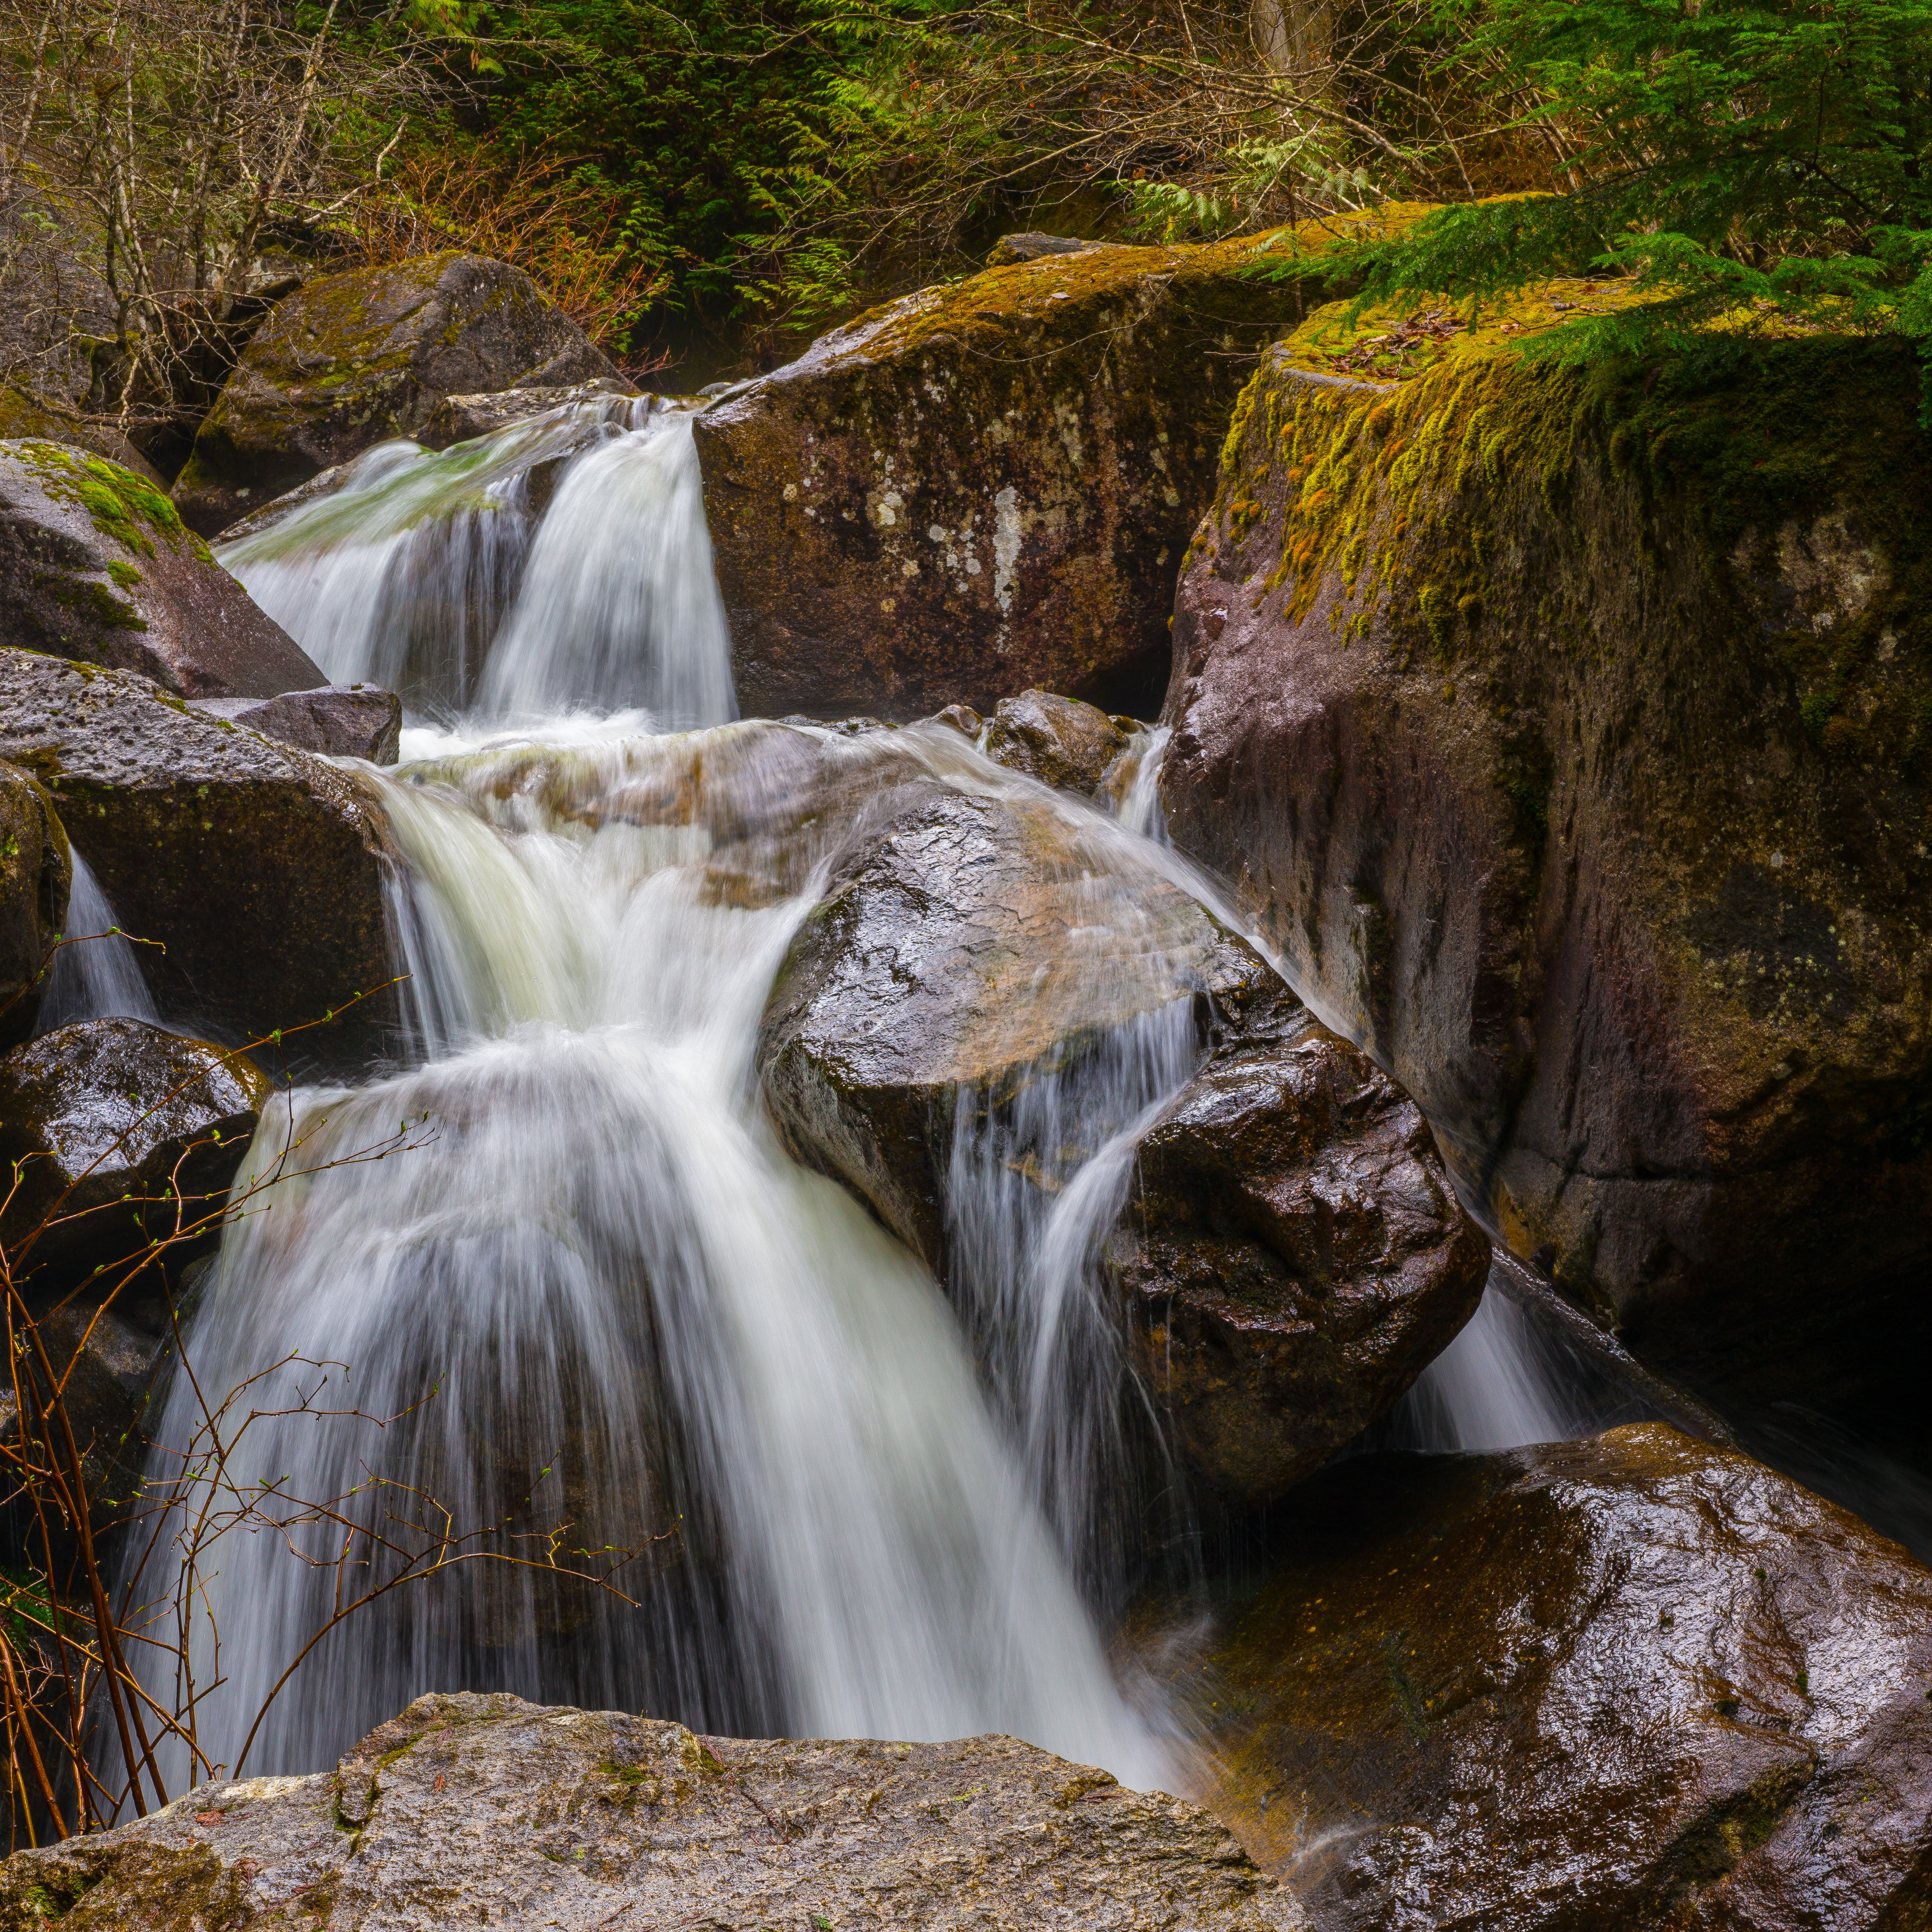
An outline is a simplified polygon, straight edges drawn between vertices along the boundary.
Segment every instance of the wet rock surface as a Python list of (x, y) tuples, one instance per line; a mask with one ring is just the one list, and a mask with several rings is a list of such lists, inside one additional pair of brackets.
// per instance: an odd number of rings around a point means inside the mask
[(1261, 958), (1172, 881), (1145, 868), (1123, 872), (1112, 827), (1036, 794), (992, 799), (912, 783), (854, 842), (788, 954), (764, 1022), (758, 1055), (765, 1097), (796, 1154), (844, 1183), (943, 1274), (948, 1264), (947, 1172), (961, 1121), (1003, 1114), (1033, 1082), (1078, 1070), (1126, 1029), (1184, 1003), (1209, 1053), (1143, 1143), (1138, 1177), (1107, 1258), (1145, 1387), (1174, 1424), (1176, 1442), (1210, 1489), (1244, 1504), (1277, 1495), (1394, 1403), (1475, 1308), (1488, 1250), (1456, 1202), (1418, 1110), (1353, 1047), (1322, 1028)]
[[(858, 710), (904, 721), (960, 701), (982, 712), (1030, 686), (1060, 692), (1122, 711), (1150, 708), (1167, 673), (1172, 588), (1190, 532), (1213, 494), (1215, 458), (1249, 354), (1300, 316), (1302, 285), (1267, 273), (1287, 232), (1200, 247), (1090, 248), (1022, 261), (911, 296), (825, 336), (797, 362), (718, 400), (694, 424), (719, 583), (731, 626), (736, 688), (748, 714), (835, 717)], [(1299, 238), (1318, 250), (1335, 232), (1309, 229)], [(1392, 208), (1363, 220), (1399, 222), (1406, 212)]]
[(609, 362), (520, 269), (478, 256), (452, 252), (314, 280), (281, 301), (253, 337), (200, 431), (173, 494), (184, 522), (206, 536), (214, 536), (242, 515), (378, 442), (428, 429), (448, 398), (514, 388), (554, 389), (615, 376)]
[(1276, 1566), (1214, 1640), (1190, 1688), (1210, 1713), (1221, 1772), (1208, 1798), (1266, 1867), (1283, 1874), (1318, 1927), (1423, 1932), (1447, 1924), (1529, 1932), (1602, 1927), (1853, 1932), (1919, 1923), (1932, 1900), (1932, 1574), (1845, 1513), (1746, 1458), (1645, 1424), (1586, 1440), (1481, 1456), (1365, 1458), (1336, 1466), (1273, 1518)]
[(320, 670), (211, 558), (204, 544), (183, 526), (170, 501), (153, 483), (104, 458), (49, 440), (0, 442), (0, 627), (9, 643), (89, 664), (136, 672), (187, 697), (268, 696), (322, 682)]
[[(215, 1213), (245, 1153), (269, 1085), (246, 1057), (136, 1019), (113, 1018), (74, 1022), (0, 1056), (0, 1174), (14, 1184), (0, 1224), (18, 1278), (43, 1292), (54, 1283), (130, 1264), (147, 1244)], [(48, 1223), (26, 1250), (23, 1244), (44, 1218)]]
[(1906, 646), (1932, 586), (1932, 547), (1905, 506), (1932, 487), (1928, 440), (1891, 388), (1904, 352), (1846, 344), (1780, 344), (1748, 381), (1606, 388), (1473, 341), (1407, 386), (1367, 383), (1309, 368), (1294, 344), (1258, 376), (1238, 412), (1220, 492), (1179, 590), (1163, 794), (1176, 841), (1227, 877), (1304, 983), (1418, 1097), (1452, 1161), (1521, 1256), (1545, 1252), (1558, 1281), (1647, 1361), (1720, 1399), (1855, 1408), (1932, 1340), (1917, 1288), (1932, 1250), (1924, 1097), (1932, 1068), (1932, 948), (1922, 916), (1932, 872), (1921, 838), (1926, 770), (1913, 722), (1932, 698), (1924, 653)]
[(933, 1744), (701, 1738), (672, 1722), (530, 1705), (510, 1696), (431, 1695), (376, 1730), (332, 1773), (203, 1786), (149, 1820), (0, 1864), (0, 1928), (39, 1927), (52, 1900), (74, 1932), (161, 1920), (247, 1928), (486, 1923), (510, 1928), (705, 1925), (1067, 1930), (1074, 1932), (1283, 1932), (1304, 1922), (1287, 1893), (1258, 1872), (1222, 1827), (1191, 1804), (1124, 1790), (1111, 1778), (1002, 1736)]
[(1030, 690), (1000, 701), (988, 724), (985, 743), (986, 754), (996, 762), (1054, 787), (1090, 796), (1098, 790), (1114, 762), (1128, 748), (1130, 721), (1111, 718), (1096, 707), (1044, 692)]
[(426, 447), (436, 449), (496, 433), (550, 410), (610, 398), (636, 398), (644, 393), (620, 377), (607, 376), (562, 386), (523, 386), (511, 389), (445, 397), (415, 437)]
[(70, 854), (64, 830), (46, 790), (24, 772), (0, 764), (0, 1047), (24, 1038), (34, 1029), (46, 988), (45, 974), (64, 926), (72, 874)]
[[(383, 899), (387, 833), (380, 813), (350, 775), (306, 754), (195, 711), (140, 678), (18, 651), (0, 651), (0, 753), (45, 785), (128, 933), (166, 948), (140, 947), (142, 969), (172, 1009), (250, 1038), (314, 1022), (391, 979)], [(302, 1036), (317, 1054), (354, 1055), (380, 1041), (394, 1012), (392, 995), (357, 1004), (332, 1026)]]
[(373, 685), (359, 684), (286, 692), (268, 700), (192, 700), (190, 708), (300, 748), (331, 756), (362, 758), (382, 766), (397, 763), (402, 712), (398, 695)]
[(1264, 962), (1244, 946), (1229, 945), (1209, 977), (1210, 1050), (1204, 1065), (1142, 1141), (1128, 1210), (1106, 1252), (1108, 1271), (1129, 1304), (1132, 1354), (1189, 1462), (1226, 1499), (1251, 1505), (1281, 1496), (1389, 1408), (1474, 1313), (1489, 1270), (1489, 1244), (1457, 1204), (1420, 1109), (1357, 1049), (1318, 1023)]

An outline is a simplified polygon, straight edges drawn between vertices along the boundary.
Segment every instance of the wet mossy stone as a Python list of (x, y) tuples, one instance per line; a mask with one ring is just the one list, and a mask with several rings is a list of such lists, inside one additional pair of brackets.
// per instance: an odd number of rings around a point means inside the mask
[(386, 267), (360, 270), (312, 281), (280, 301), (250, 340), (200, 430), (173, 494), (184, 520), (194, 530), (211, 538), (244, 514), (376, 443), (430, 430), (447, 398), (521, 388), (559, 388), (617, 375), (611, 364), (521, 269), (484, 257), (453, 250)]
[(202, 540), (184, 526), (168, 496), (148, 478), (98, 454), (51, 440), (0, 441), (0, 632), (13, 644), (92, 665), (136, 672), (185, 697), (265, 697), (326, 682), (315, 664), (212, 558)]
[(1723, 1928), (1761, 1932), (1881, 1932), (1926, 1922), (1932, 1894), (1932, 1573), (1847, 1514), (1749, 1459), (1650, 1423), (1582, 1440), (1482, 1456), (1358, 1457), (1336, 1464), (1272, 1513), (1251, 1582), (1228, 1592), (1206, 1642), (1180, 1637), (1171, 1688), (1204, 1722), (1202, 1798), (1332, 1932), (1455, 1925), (1533, 1932)]
[(1918, 425), (1910, 346), (1820, 337), (1719, 343), (1685, 362), (1573, 370), (1526, 353), (1522, 340), (1616, 293), (1569, 284), (1492, 310), (1366, 380), (1337, 365), (1387, 345), (1393, 319), (1316, 316), (1262, 367), (1234, 412), (1214, 508), (1196, 539), (1178, 596), (1162, 795), (1175, 840), (1229, 878), (1304, 986), (1418, 1098), (1461, 1177), (1519, 1256), (1550, 1250), (1558, 1281), (1647, 1360), (1722, 1402), (1793, 1398), (1832, 1408), (1916, 1395), (1932, 1322), (1921, 1287), (1932, 1256), (1932, 857), (1931, 436)]
[(0, 764), (0, 1048), (10, 1045), (32, 1033), (38, 1016), (54, 950), (64, 930), (72, 875), (71, 855), (65, 831), (49, 793), (29, 775), (10, 765)]
[(832, 718), (860, 711), (904, 722), (960, 702), (982, 712), (1031, 687), (1140, 716), (1151, 711), (1167, 676), (1172, 586), (1190, 532), (1213, 497), (1218, 448), (1252, 356), (1322, 298), (1319, 251), (1352, 226), (1400, 226), (1419, 211), (1396, 206), (1360, 218), (1198, 246), (1098, 246), (1018, 262), (910, 296), (826, 335), (796, 362), (718, 399), (694, 421), (716, 569), (731, 626), (736, 688), (747, 713)]
[(1189, 1802), (1122, 1787), (1112, 1776), (999, 1735), (933, 1743), (702, 1738), (672, 1721), (531, 1705), (513, 1696), (460, 1694), (423, 1696), (327, 1772), (203, 1786), (147, 1818), (0, 1863), (0, 1932), (38, 1932), (56, 1909), (74, 1932), (149, 1926), (257, 1932), (300, 1926), (497, 1925), (780, 1927), (1008, 1925), (1053, 1932), (1294, 1932), (1306, 1923), (1288, 1892), (1260, 1874), (1220, 1822)]
[(148, 1241), (187, 1223), (218, 1211), (268, 1092), (268, 1080), (245, 1056), (138, 1019), (119, 1017), (74, 1022), (0, 1055), (0, 1183), (11, 1190), (0, 1217), (0, 1234), (20, 1277), (42, 1283), (88, 1279), (135, 1263)]
[(393, 994), (346, 1006), (391, 980), (384, 895), (391, 851), (386, 822), (371, 794), (352, 774), (309, 754), (198, 712), (146, 680), (25, 652), (0, 650), (0, 754), (44, 784), (128, 934), (143, 940), (140, 964), (166, 1011), (250, 1038), (342, 1015), (335, 1024), (305, 1035), (290, 1050), (353, 1062), (377, 1046), (395, 1017)]

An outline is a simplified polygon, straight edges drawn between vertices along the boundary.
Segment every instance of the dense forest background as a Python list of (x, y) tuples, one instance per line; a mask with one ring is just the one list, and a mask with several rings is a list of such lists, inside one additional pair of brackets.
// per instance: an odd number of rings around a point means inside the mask
[(1350, 254), (1354, 285), (1482, 296), (1536, 274), (1582, 266), (1647, 278), (1654, 298), (1602, 327), (1678, 333), (1758, 312), (1818, 326), (1932, 334), (1932, 0), (1748, 5), (1716, 0), (0, 0), (0, 271), (54, 244), (88, 252), (107, 290), (106, 339), (123, 397), (220, 366), (224, 332), (242, 325), (285, 256), (356, 266), (461, 245), (520, 262), (633, 371), (674, 368), (680, 386), (778, 361), (830, 322), (904, 288), (976, 268), (999, 234), (1017, 228), (1150, 242), (1203, 239), (1400, 200), (1450, 205), (1422, 230)]

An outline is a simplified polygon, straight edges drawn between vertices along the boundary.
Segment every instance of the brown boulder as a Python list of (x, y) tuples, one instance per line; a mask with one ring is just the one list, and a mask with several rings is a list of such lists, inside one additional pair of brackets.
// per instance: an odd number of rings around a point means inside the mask
[(266, 697), (324, 682), (320, 670), (212, 559), (205, 544), (184, 528), (166, 495), (130, 470), (60, 442), (31, 440), (0, 443), (0, 632), (10, 643), (92, 664), (136, 672), (187, 697)]
[(0, 1235), (22, 1279), (31, 1268), (40, 1287), (131, 1266), (146, 1246), (217, 1212), (249, 1144), (269, 1083), (244, 1056), (134, 1018), (81, 1021), (55, 1030), (0, 1058), (0, 1177), (12, 1190), (0, 1219)]
[(302, 1924), (335, 1932), (372, 1925), (488, 1924), (509, 1928), (685, 1927), (1024, 1928), (1029, 1932), (1284, 1932), (1304, 1922), (1286, 1893), (1259, 1874), (1217, 1822), (1189, 1803), (1122, 1789), (1112, 1777), (999, 1736), (934, 1744), (700, 1738), (674, 1722), (534, 1706), (510, 1695), (431, 1694), (377, 1730), (333, 1772), (204, 1786), (148, 1819), (14, 1856), (0, 1866), (0, 1932), (37, 1932), (52, 1910), (72, 1932), (167, 1922), (250, 1932)]
[[(958, 700), (982, 711), (1030, 686), (1066, 692), (1120, 710), (1150, 709), (1166, 674), (1172, 585), (1189, 533), (1212, 494), (1216, 454), (1250, 354), (1298, 320), (1316, 277), (1276, 276), (1272, 258), (1324, 246), (1336, 230), (1309, 227), (1198, 247), (1098, 247), (1028, 260), (911, 296), (826, 335), (794, 363), (720, 398), (694, 421), (718, 576), (731, 628), (736, 689), (747, 713), (913, 718)], [(1390, 208), (1355, 221), (1400, 222), (1411, 212)]]
[(1923, 1361), (1932, 1167), (1924, 1099), (1932, 1072), (1932, 866), (1920, 833), (1932, 757), (1932, 658), (1910, 644), (1932, 601), (1932, 544), (1913, 506), (1932, 493), (1932, 440), (1912, 422), (1909, 350), (1824, 340), (1768, 345), (1752, 374), (1583, 374), (1519, 358), (1504, 311), (1405, 384), (1339, 374), (1304, 336), (1258, 374), (1237, 414), (1220, 493), (1179, 591), (1163, 794), (1176, 841), (1227, 876), (1304, 986), (1417, 1096), (1461, 1177), (1518, 1255), (1549, 1250), (1558, 1280), (1648, 1361), (1714, 1392), (1838, 1403)]
[(984, 743), (986, 754), (996, 762), (1058, 788), (1090, 795), (1098, 791), (1112, 765), (1127, 749), (1131, 721), (1112, 718), (1093, 706), (1035, 689), (1000, 701), (987, 724)]
[(516, 388), (557, 388), (616, 374), (608, 360), (519, 268), (454, 250), (384, 268), (359, 270), (314, 281), (281, 300), (253, 336), (200, 430), (173, 494), (184, 520), (205, 536), (213, 536), (244, 514), (380, 441), (416, 435), (431, 424), (447, 398)]
[[(386, 823), (368, 792), (350, 775), (310, 755), (195, 711), (140, 678), (18, 651), (0, 651), (0, 752), (46, 785), (126, 932), (160, 946), (140, 948), (142, 967), (170, 1010), (254, 1037), (315, 1022), (391, 980), (384, 893), (389, 862)], [(392, 995), (356, 1004), (332, 1028), (302, 1036), (307, 1050), (352, 1058), (379, 1041), (395, 1014)]]
[[(913, 782), (874, 809), (787, 955), (762, 1026), (758, 1060), (766, 1100), (799, 1157), (839, 1179), (934, 1267), (964, 1280), (980, 1264), (958, 1246), (952, 1216), (961, 1122), (973, 1123), (967, 1162), (1025, 1175), (1044, 1198), (1060, 1191), (1092, 1142), (1119, 1126), (1080, 1122), (1087, 1069), (1104, 1091), (1114, 1057), (1136, 1028), (1155, 1028), (1154, 1054), (1210, 1050), (1142, 1144), (1140, 1172), (1106, 1256), (1143, 1383), (1206, 1484), (1238, 1502), (1260, 1502), (1300, 1478), (1394, 1402), (1474, 1310), (1488, 1250), (1455, 1200), (1418, 1111), (1351, 1046), (1322, 1028), (1264, 962), (1118, 832), (1031, 788), (988, 797)], [(1001, 1137), (1041, 1089), (1066, 1082), (1047, 1106), (1056, 1134), (1042, 1146)]]
[(1550, 1932), (1615, 1927), (1636, 1932), (1892, 1932), (1932, 1910), (1932, 1574), (1844, 1511), (1744, 1457), (1648, 1423), (1594, 1438), (1481, 1456), (1355, 1458), (1300, 1490), (1272, 1522), (1279, 1557), (1180, 1681), (1206, 1716), (1218, 1768), (1201, 1795), (1288, 1884), (1323, 1932), (1421, 1932), (1444, 1925)]
[(50, 957), (65, 926), (73, 866), (67, 836), (52, 801), (42, 786), (23, 772), (0, 764), (0, 1048), (30, 1034), (40, 1012)]

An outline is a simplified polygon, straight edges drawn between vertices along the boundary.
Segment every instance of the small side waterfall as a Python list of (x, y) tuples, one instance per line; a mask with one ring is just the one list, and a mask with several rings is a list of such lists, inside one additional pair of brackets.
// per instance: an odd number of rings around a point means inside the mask
[(158, 1024), (160, 1015), (140, 968), (133, 942), (119, 929), (115, 913), (90, 867), (77, 850), (72, 851), (72, 880), (66, 922), (67, 943), (56, 953), (42, 1000), (37, 1030), (43, 1034), (80, 1020), (124, 1016)]

